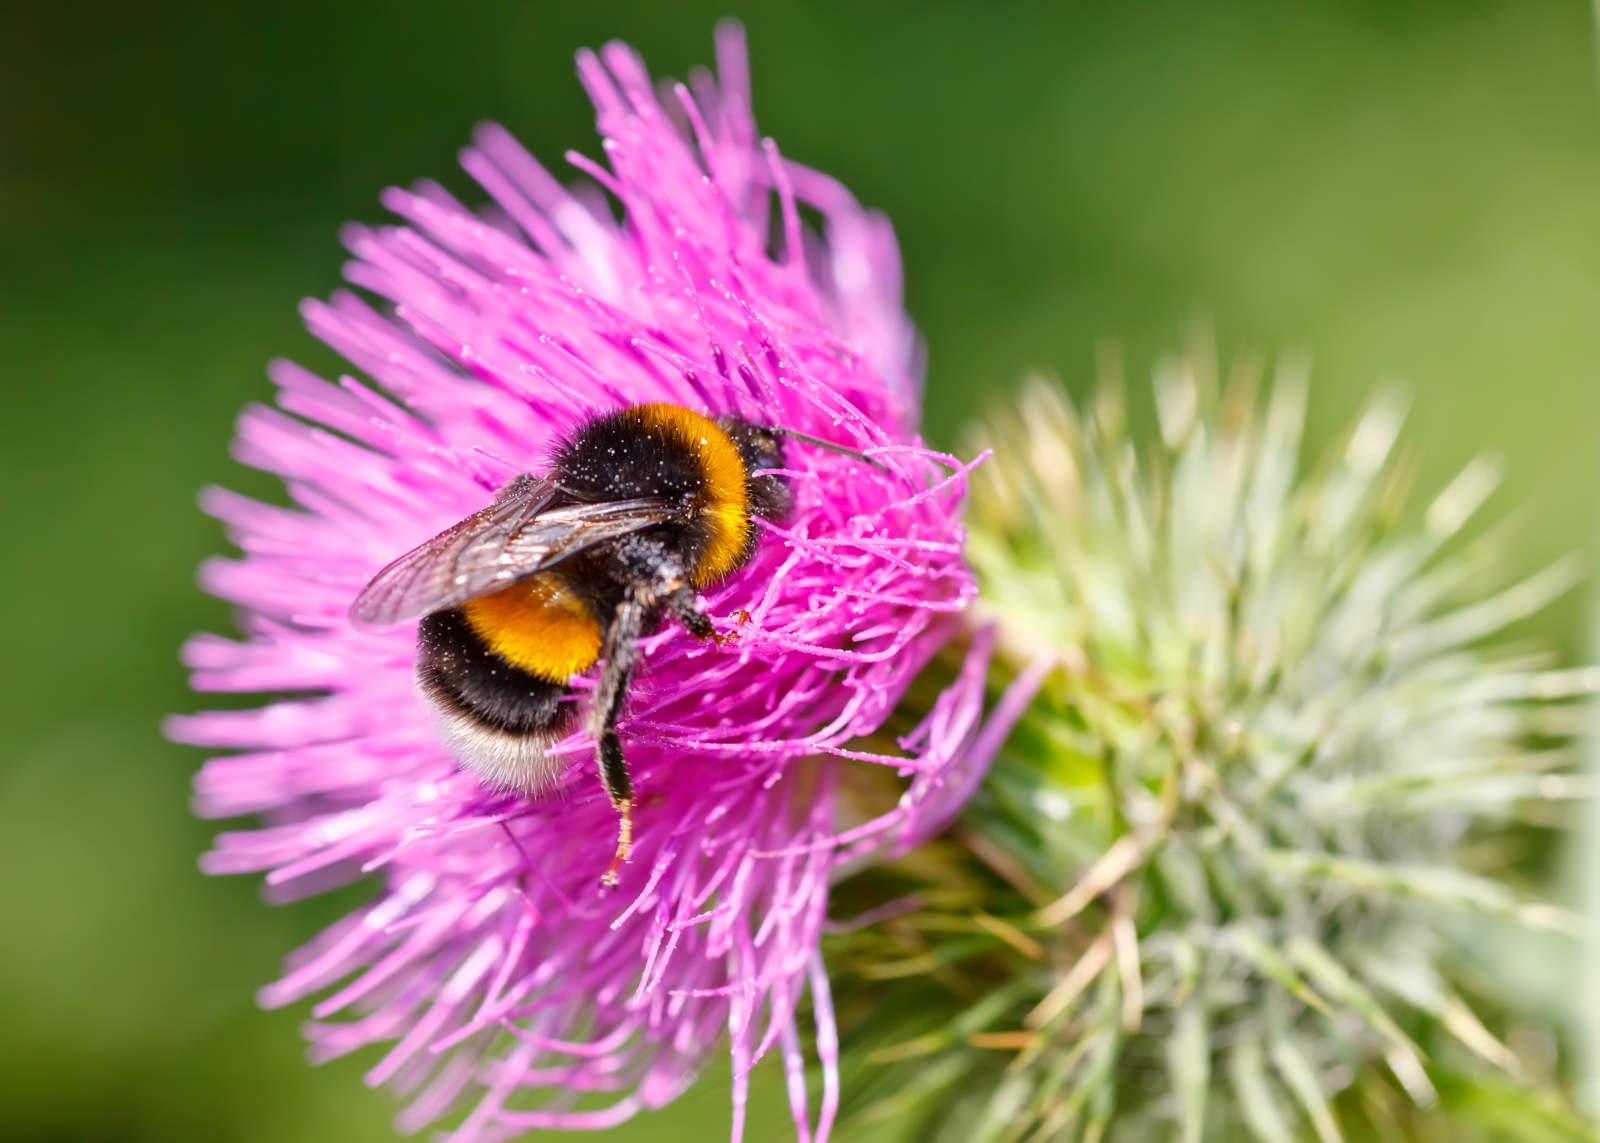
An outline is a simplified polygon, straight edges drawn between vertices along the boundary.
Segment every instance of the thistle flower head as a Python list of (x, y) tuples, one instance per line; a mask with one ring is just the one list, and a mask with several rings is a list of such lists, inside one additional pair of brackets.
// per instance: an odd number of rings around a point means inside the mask
[[(1374, 401), (1337, 451), (1301, 474), (1302, 380), (1286, 368), (1263, 406), (1247, 369), (1221, 393), (1201, 355), (1164, 366), (1155, 380), (1160, 442), (1143, 452), (1132, 445), (1118, 385), (1108, 383), (1083, 415), (1050, 386), (1036, 384), (983, 434), (996, 459), (975, 480), (971, 553), (999, 639), (997, 678), (1011, 677), (1009, 702), (1030, 704), (951, 843), (863, 891), (917, 893), (893, 925), (844, 935), (831, 959), (847, 980), (843, 1013), (868, 988), (878, 1062), (916, 1061), (878, 1076), (882, 1109), (926, 1116), (924, 1138), (990, 1139), (1336, 1137), (1339, 1123), (1387, 1123), (1434, 1103), (1439, 1079), (1466, 1060), (1517, 1076), (1518, 1060), (1474, 1012), (1498, 990), (1461, 950), (1484, 913), (1545, 929), (1569, 925), (1560, 909), (1520, 899), (1496, 867), (1514, 824), (1576, 793), (1566, 738), (1577, 731), (1571, 698), (1595, 687), (1595, 672), (1552, 670), (1546, 656), (1485, 641), (1571, 584), (1567, 564), (1491, 591), (1499, 537), (1450, 543), (1495, 484), (1493, 465), (1475, 462), (1413, 519), (1404, 510), (1410, 468), (1393, 451), (1402, 416), (1393, 396)], [(898, 1003), (905, 1025), (882, 1015)]]
[[(720, 86), (705, 75), (658, 98), (638, 58), (617, 43), (578, 62), (597, 111), (606, 165), (571, 156), (594, 184), (569, 191), (499, 128), (483, 127), (461, 161), (493, 203), (474, 213), (431, 183), (383, 197), (403, 225), (348, 230), (350, 292), (304, 306), (308, 327), (366, 376), (329, 382), (287, 362), (272, 367), (281, 409), (251, 408), (239, 422), (238, 459), (283, 477), (292, 506), (274, 507), (213, 489), (203, 499), (244, 553), (203, 567), (204, 587), (241, 607), (242, 641), (200, 635), (183, 652), (199, 691), (295, 693), (260, 707), (175, 718), (176, 739), (237, 752), (207, 762), (195, 785), (205, 815), (264, 814), (265, 827), (223, 834), (204, 866), (215, 873), (263, 872), (276, 895), (290, 898), (375, 873), (378, 896), (298, 952), (262, 1001), (277, 1006), (320, 993), (308, 1033), (317, 1060), (386, 1043), (368, 1078), (413, 1097), (400, 1123), (415, 1130), (464, 1103), (456, 1140), (500, 1139), (540, 1126), (603, 1126), (674, 1098), (728, 1035), (735, 1076), (735, 1137), (749, 1068), (775, 1044), (785, 1057), (798, 1130), (811, 1134), (797, 1006), (809, 987), (825, 1086), (815, 1133), (825, 1136), (837, 1096), (831, 1009), (817, 949), (832, 870), (876, 847), (915, 840), (971, 786), (958, 750), (974, 717), (982, 671), (972, 672), (890, 756), (861, 754), (847, 745), (880, 725), (972, 594), (959, 519), (965, 469), (919, 444), (915, 337), (902, 311), (893, 234), (834, 181), (785, 159), (753, 129), (738, 29), (719, 37)], [(571, 762), (558, 790), (534, 800), (487, 790), (452, 761), (412, 685), (415, 628), (354, 632), (345, 612), (365, 581), (391, 558), (484, 505), (518, 471), (540, 472), (554, 443), (593, 414), (644, 402), (667, 402), (815, 435), (870, 453), (874, 464), (794, 442), (785, 459), (795, 509), (762, 533), (750, 564), (703, 600), (718, 622), (748, 611), (736, 645), (699, 643), (670, 622), (647, 640), (621, 728), (639, 801), (633, 856), (617, 893), (596, 891), (617, 830), (582, 733), (552, 747)], [(880, 762), (911, 780), (893, 812), (845, 831), (834, 813), (840, 770)], [(801, 203), (821, 215), (821, 235), (801, 225)]]

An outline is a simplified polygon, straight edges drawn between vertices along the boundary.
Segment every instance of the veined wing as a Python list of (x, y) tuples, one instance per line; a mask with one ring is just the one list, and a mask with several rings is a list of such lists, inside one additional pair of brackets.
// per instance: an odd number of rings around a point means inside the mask
[(596, 545), (673, 519), (671, 502), (661, 498), (644, 498), (546, 508), (555, 493), (555, 482), (523, 473), (512, 481), (493, 504), (454, 525), (392, 562), (370, 581), (351, 606), (349, 616), (358, 626), (382, 626), (417, 618), (496, 591)]

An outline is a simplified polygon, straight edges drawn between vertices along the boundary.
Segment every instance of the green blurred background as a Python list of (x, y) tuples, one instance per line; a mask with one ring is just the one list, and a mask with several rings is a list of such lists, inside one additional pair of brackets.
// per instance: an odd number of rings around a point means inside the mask
[[(554, 164), (568, 146), (598, 152), (571, 60), (574, 49), (621, 35), (662, 75), (709, 61), (713, 20), (734, 11), (750, 30), (758, 121), (790, 155), (832, 172), (895, 220), (905, 254), (910, 309), (930, 342), (928, 433), (953, 446), (965, 420), (1031, 370), (1055, 371), (1081, 392), (1099, 340), (1117, 338), (1137, 376), (1199, 316), (1211, 321), (1223, 351), (1302, 349), (1313, 354), (1312, 436), (1330, 437), (1374, 382), (1395, 379), (1412, 389), (1425, 489), (1483, 449), (1504, 454), (1511, 472), (1497, 506), (1519, 506), (1526, 521), (1512, 574), (1593, 542), (1600, 459), (1600, 150), (1590, 11), (1578, 0), (1000, 4), (560, 4), (482, 0), (460, 5), (289, 0), (275, 4), (30, 4), (7, 11), (0, 47), (0, 313), (5, 405), (0, 470), (7, 548), (0, 594), (5, 748), (0, 754), (0, 1134), (9, 1140), (377, 1141), (388, 1137), (389, 1099), (360, 1086), (361, 1060), (312, 1070), (299, 1061), (298, 1012), (259, 1013), (251, 999), (284, 954), (349, 904), (350, 898), (268, 909), (251, 881), (203, 879), (194, 863), (215, 827), (187, 816), (187, 784), (200, 756), (158, 738), (163, 713), (193, 707), (174, 650), (193, 629), (227, 629), (226, 611), (194, 590), (191, 569), (223, 541), (193, 505), (203, 482), (267, 491), (226, 457), (231, 422), (240, 405), (269, 395), (262, 365), (275, 354), (332, 366), (299, 327), (295, 302), (336, 286), (340, 221), (378, 218), (378, 190), (426, 174), (464, 191), (453, 157), (477, 119), (499, 118)], [(725, 1082), (718, 1078), (617, 1138), (719, 1138), (726, 1129)], [(1568, 600), (1539, 625), (1572, 656), (1582, 651), (1583, 600)], [(786, 1117), (769, 1073), (751, 1138), (781, 1138)]]

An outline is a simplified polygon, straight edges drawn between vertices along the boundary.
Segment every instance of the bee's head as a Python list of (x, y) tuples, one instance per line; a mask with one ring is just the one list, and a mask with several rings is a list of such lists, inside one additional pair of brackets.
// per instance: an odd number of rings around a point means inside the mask
[(792, 506), (792, 494), (785, 479), (772, 471), (786, 467), (784, 451), (777, 431), (752, 424), (740, 418), (730, 416), (719, 419), (717, 423), (722, 427), (738, 450), (749, 481), (750, 510), (756, 516), (775, 521), (787, 515)]

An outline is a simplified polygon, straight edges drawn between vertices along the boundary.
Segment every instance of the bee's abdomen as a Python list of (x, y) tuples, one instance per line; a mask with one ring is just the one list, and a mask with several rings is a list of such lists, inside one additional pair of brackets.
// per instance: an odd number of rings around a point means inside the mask
[(596, 663), (601, 648), (602, 633), (589, 599), (557, 572), (539, 573), (497, 593), (469, 601), (458, 610), (463, 620), (484, 647), (513, 667), (545, 681), (564, 684)]
[(442, 715), (462, 716), (490, 730), (549, 741), (565, 733), (575, 717), (574, 703), (561, 701), (568, 691), (565, 680), (558, 682), (535, 676), (498, 656), (477, 634), (460, 608), (425, 616), (419, 628), (418, 684)]

